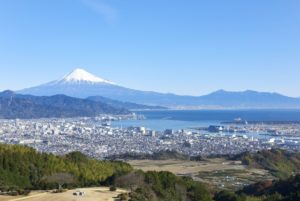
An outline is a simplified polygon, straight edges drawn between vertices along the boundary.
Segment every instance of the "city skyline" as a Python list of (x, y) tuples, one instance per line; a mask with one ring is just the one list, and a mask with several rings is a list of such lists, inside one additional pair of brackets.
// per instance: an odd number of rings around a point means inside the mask
[(115, 82), (122, 86), (141, 90), (173, 93), (183, 95), (202, 95), (221, 89), (232, 91), (243, 91), (248, 89), (258, 91), (275, 92), (294, 97), (300, 97), (300, 93), (297, 88), (300, 84), (299, 76), (300, 30), (296, 25), (300, 23), (300, 14), (296, 11), (300, 3), (296, 1), (283, 2), (279, 1), (256, 1), (246, 2), (232, 1), (224, 3), (191, 1), (188, 3), (180, 1), (165, 2), (157, 1), (146, 2), (132, 1), (132, 5), (117, 1), (80, 0), (72, 1), (46, 1), (40, 2), (29, 0), (25, 2), (15, 1), (2, 1), (0, 8), (0, 72), (2, 76), (0, 83), (0, 90), (17, 90), (37, 85), (60, 78), (74, 69), (80, 67), (96, 75)]

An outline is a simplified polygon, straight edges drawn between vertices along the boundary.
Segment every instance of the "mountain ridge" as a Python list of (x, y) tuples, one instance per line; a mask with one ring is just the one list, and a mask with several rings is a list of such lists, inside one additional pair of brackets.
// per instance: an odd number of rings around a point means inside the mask
[(116, 108), (101, 102), (97, 102), (89, 100), (75, 98), (64, 95), (45, 96), (41, 96), (23, 95), (17, 94), (12, 91), (7, 90), (1, 93), (0, 94), (0, 118), (9, 119), (22, 118), (22, 119), (45, 118), (52, 118), (75, 117), (93, 117), (102, 114), (130, 114), (130, 112), (123, 108)]
[[(64, 94), (72, 97), (81, 98), (100, 96), (122, 102), (128, 102), (145, 105), (154, 105), (173, 108), (248, 108), (300, 108), (300, 99), (282, 95), (278, 93), (260, 92), (249, 90), (238, 92), (232, 92), (223, 90), (219, 90), (206, 95), (199, 96), (179, 95), (171, 93), (162, 93), (151, 91), (144, 91), (123, 87), (109, 81), (99, 82), (90, 82), (90, 80), (81, 79), (82, 75), (79, 75), (76, 82), (68, 82), (56, 81), (34, 87), (21, 90), (17, 93), (35, 95), (39, 96), (44, 95), (48, 96), (58, 94)], [(82, 76), (85, 77), (90, 77), (88, 76)]]

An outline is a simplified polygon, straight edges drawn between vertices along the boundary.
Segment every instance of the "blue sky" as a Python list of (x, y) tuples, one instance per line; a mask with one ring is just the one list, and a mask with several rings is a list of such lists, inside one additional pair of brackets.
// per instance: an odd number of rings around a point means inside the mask
[(0, 90), (9, 89), (15, 90), (43, 83), (60, 78), (74, 68), (81, 67), (101, 77), (131, 88), (181, 94), (200, 95), (208, 93), (218, 89), (223, 89), (236, 91), (248, 89), (263, 91), (279, 92), (287, 95), (300, 97), (300, 1), (295, 0), (189, 0), (57, 0), (0, 0)]

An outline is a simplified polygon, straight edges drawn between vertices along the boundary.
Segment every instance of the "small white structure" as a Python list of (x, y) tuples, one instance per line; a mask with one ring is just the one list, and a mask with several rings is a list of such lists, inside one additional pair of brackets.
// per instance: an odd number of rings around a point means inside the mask
[(78, 190), (72, 194), (75, 196), (85, 196), (85, 192)]

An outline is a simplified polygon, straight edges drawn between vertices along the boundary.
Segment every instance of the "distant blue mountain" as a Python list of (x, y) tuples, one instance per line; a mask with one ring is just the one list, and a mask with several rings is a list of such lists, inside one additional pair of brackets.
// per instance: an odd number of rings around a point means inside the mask
[(128, 102), (146, 105), (155, 105), (180, 108), (222, 108), (300, 108), (300, 99), (289, 97), (275, 93), (259, 92), (254, 91), (232, 92), (221, 90), (212, 93), (204, 96), (184, 96), (168, 93), (161, 93), (146, 91), (135, 90), (120, 86), (114, 83), (95, 76), (81, 69), (77, 69), (62, 79), (38, 86), (19, 91), (17, 93), (37, 95), (48, 95), (63, 94), (74, 97), (81, 98), (86, 98), (92, 96), (99, 96), (124, 102)]
[(204, 105), (208, 104), (213, 105), (224, 107), (253, 108), (300, 108), (300, 99), (285, 96), (277, 93), (259, 92), (249, 90), (241, 92), (232, 92), (220, 90), (204, 96), (199, 96), (199, 104)]
[(63, 95), (45, 96), (41, 96), (23, 95), (17, 94), (11, 91), (5, 91), (0, 93), (0, 118), (11, 119), (20, 118), (24, 119), (39, 118), (69, 117), (93, 117), (97, 116), (101, 114), (130, 114), (130, 112), (123, 108), (117, 108), (99, 101), (97, 102), (89, 100), (70, 97)]

